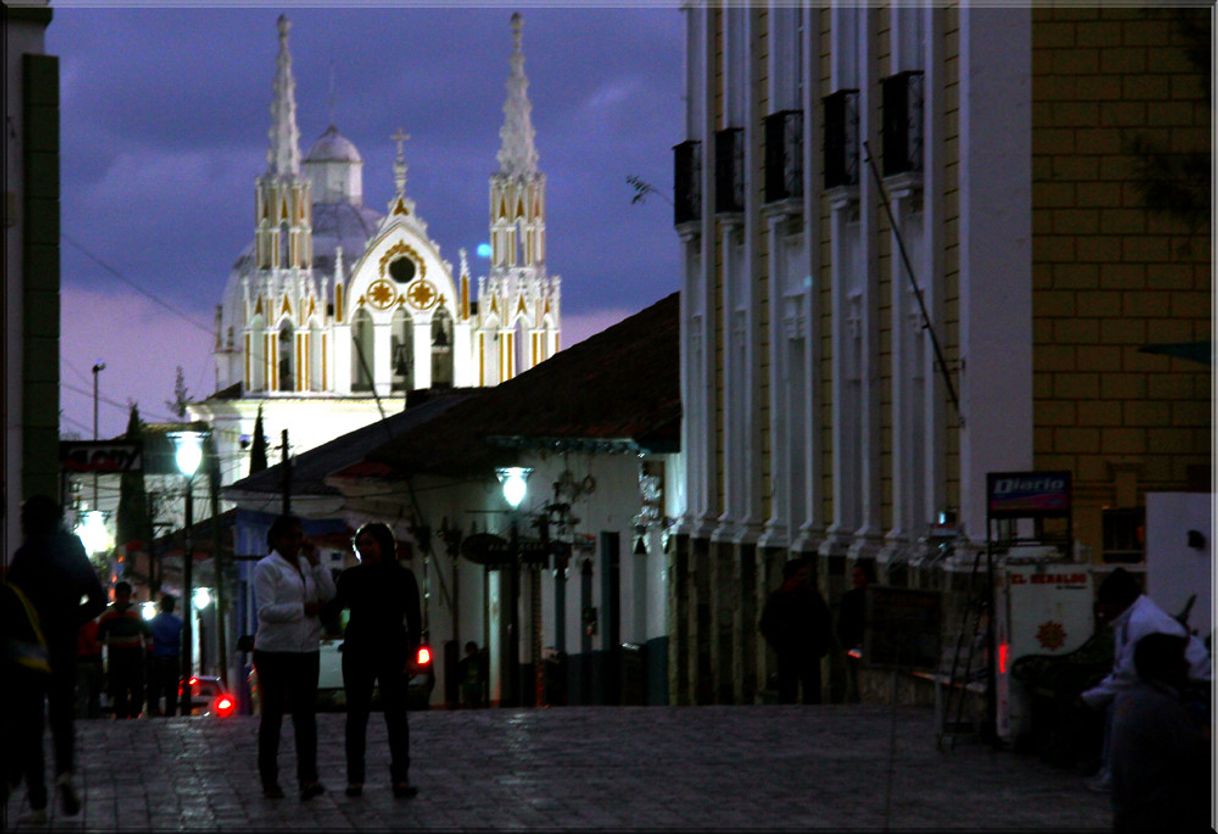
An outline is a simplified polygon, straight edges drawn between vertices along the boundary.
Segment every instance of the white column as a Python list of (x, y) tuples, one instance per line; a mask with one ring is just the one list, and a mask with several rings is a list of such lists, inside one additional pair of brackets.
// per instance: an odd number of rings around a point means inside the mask
[[(924, 138), (923, 205), (922, 217), (924, 246), (918, 264), (927, 311), (941, 344), (946, 337), (943, 297), (943, 90), (944, 78), (943, 37), (944, 9), (930, 5), (922, 10), (922, 29), (925, 33), (923, 133)], [(946, 502), (946, 421), (955, 422), (956, 414), (946, 406), (946, 388), (936, 358), (929, 331), (923, 331), (919, 340), (923, 366), (922, 433), (924, 467), (920, 484), (924, 517), (933, 519)]]
[(391, 394), (391, 377), (392, 355), (391, 325), (388, 319), (382, 322), (373, 322), (373, 357), (369, 357), (372, 364), (371, 369), (376, 393), (384, 398)]
[[(882, 371), (879, 352), (877, 217), (878, 194), (860, 148), (859, 173), (859, 237), (862, 249), (858, 272), (860, 299), (860, 405), (858, 413), (860, 425), (860, 526), (856, 531), (851, 553), (860, 557), (872, 556), (882, 536), (881, 448), (882, 444), (880, 379)], [(859, 39), (859, 130), (860, 142), (866, 137), (875, 153), (880, 153), (879, 120), (871, 116), (879, 111), (872, 100), (877, 91), (873, 48), (878, 10), (861, 7)]]
[(413, 389), (420, 389), (430, 388), (432, 380), (431, 341), (431, 321), (420, 321), (416, 318), (413, 325), (413, 340), (414, 370)]
[(968, 8), (960, 15), (960, 274), (961, 402), (966, 424), (961, 432), (960, 465), (961, 522), (967, 536), (977, 542), (985, 538), (985, 477), (990, 471), (1030, 469), (1033, 461), (1031, 235), (1031, 13), (1029, 8)]

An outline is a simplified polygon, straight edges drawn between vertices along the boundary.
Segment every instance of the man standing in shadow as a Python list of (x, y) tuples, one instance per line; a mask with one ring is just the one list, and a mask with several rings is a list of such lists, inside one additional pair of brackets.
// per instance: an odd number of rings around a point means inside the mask
[(778, 668), (779, 702), (785, 704), (798, 703), (801, 688), (803, 704), (821, 703), (821, 659), (826, 655), (832, 639), (832, 622), (828, 607), (815, 586), (812, 576), (812, 561), (808, 556), (787, 561), (783, 569), (784, 581), (781, 587), (769, 595), (760, 620), (761, 633), (777, 654)]

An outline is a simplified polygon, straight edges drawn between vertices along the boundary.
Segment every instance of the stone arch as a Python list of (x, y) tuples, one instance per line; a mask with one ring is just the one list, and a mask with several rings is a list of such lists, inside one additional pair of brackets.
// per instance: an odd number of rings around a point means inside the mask
[(374, 384), (375, 355), (374, 346), (374, 327), (372, 319), (367, 310), (361, 308), (357, 310), (352, 319), (351, 330), (351, 358), (352, 362), (351, 375), (351, 391), (356, 392), (372, 392)]
[(265, 371), (266, 367), (265, 338), (265, 321), (262, 315), (255, 315), (251, 321), (247, 332), (248, 346), (247, 366), (249, 386), (250, 390), (255, 391), (265, 390), (266, 386)]
[(453, 341), (453, 318), (445, 306), (437, 306), (432, 319), (431, 328), (431, 373), (432, 387), (452, 387), (454, 378)]
[(415, 377), (414, 336), (414, 323), (412, 318), (402, 306), (393, 313), (390, 324), (390, 332), (391, 354), (389, 358), (390, 368), (391, 391), (398, 392), (413, 390)]
[(277, 381), (277, 390), (283, 392), (294, 391), (296, 386), (297, 367), (295, 351), (295, 328), (290, 318), (283, 318), (276, 333), (277, 345), (276, 355), (277, 361), (276, 375)]

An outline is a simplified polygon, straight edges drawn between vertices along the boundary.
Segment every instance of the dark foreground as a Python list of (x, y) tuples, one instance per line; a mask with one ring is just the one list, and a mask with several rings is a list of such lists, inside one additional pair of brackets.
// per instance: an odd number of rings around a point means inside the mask
[[(256, 718), (78, 722), (78, 781), (86, 804), (80, 817), (66, 818), (53, 806), (48, 830), (367, 830), (508, 828), (513, 829), (822, 829), (1111, 830), (1107, 798), (1086, 791), (1079, 776), (1047, 767), (1036, 759), (966, 743), (947, 754), (936, 751), (931, 710), (903, 707), (898, 713), (889, 795), (891, 708), (880, 706), (754, 706), (750, 707), (581, 707), (529, 710), (411, 712), (412, 780), (420, 790), (415, 800), (394, 800), (390, 792), (384, 724), (377, 713), (369, 724), (368, 782), (360, 799), (344, 797), (343, 714), (319, 715), (320, 761), (327, 794), (303, 804), (290, 789), (286, 799), (263, 799), (255, 771)], [(285, 721), (280, 775), (286, 791), (294, 771), (291, 720)], [(22, 789), (7, 806), (10, 829), (27, 812)]]

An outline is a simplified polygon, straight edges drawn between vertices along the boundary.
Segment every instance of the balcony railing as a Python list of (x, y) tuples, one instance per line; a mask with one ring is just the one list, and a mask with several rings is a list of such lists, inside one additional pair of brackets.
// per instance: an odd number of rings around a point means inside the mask
[(905, 71), (882, 79), (882, 143), (883, 151), (882, 170), (885, 177), (921, 171), (923, 167), (923, 85), (924, 77), (922, 71)]
[(689, 140), (674, 146), (674, 221), (676, 225), (700, 220), (702, 203), (701, 186), (701, 178), (702, 164), (700, 142), (695, 140)]
[(744, 211), (744, 137), (742, 128), (729, 128), (715, 132), (715, 212), (720, 214), (725, 213), (738, 213)]
[(838, 91), (823, 98), (824, 114), (824, 183), (826, 189), (857, 185), (859, 180), (858, 90), (847, 89)]
[(799, 110), (785, 110), (765, 116), (765, 202), (770, 203), (803, 197), (803, 112)]

